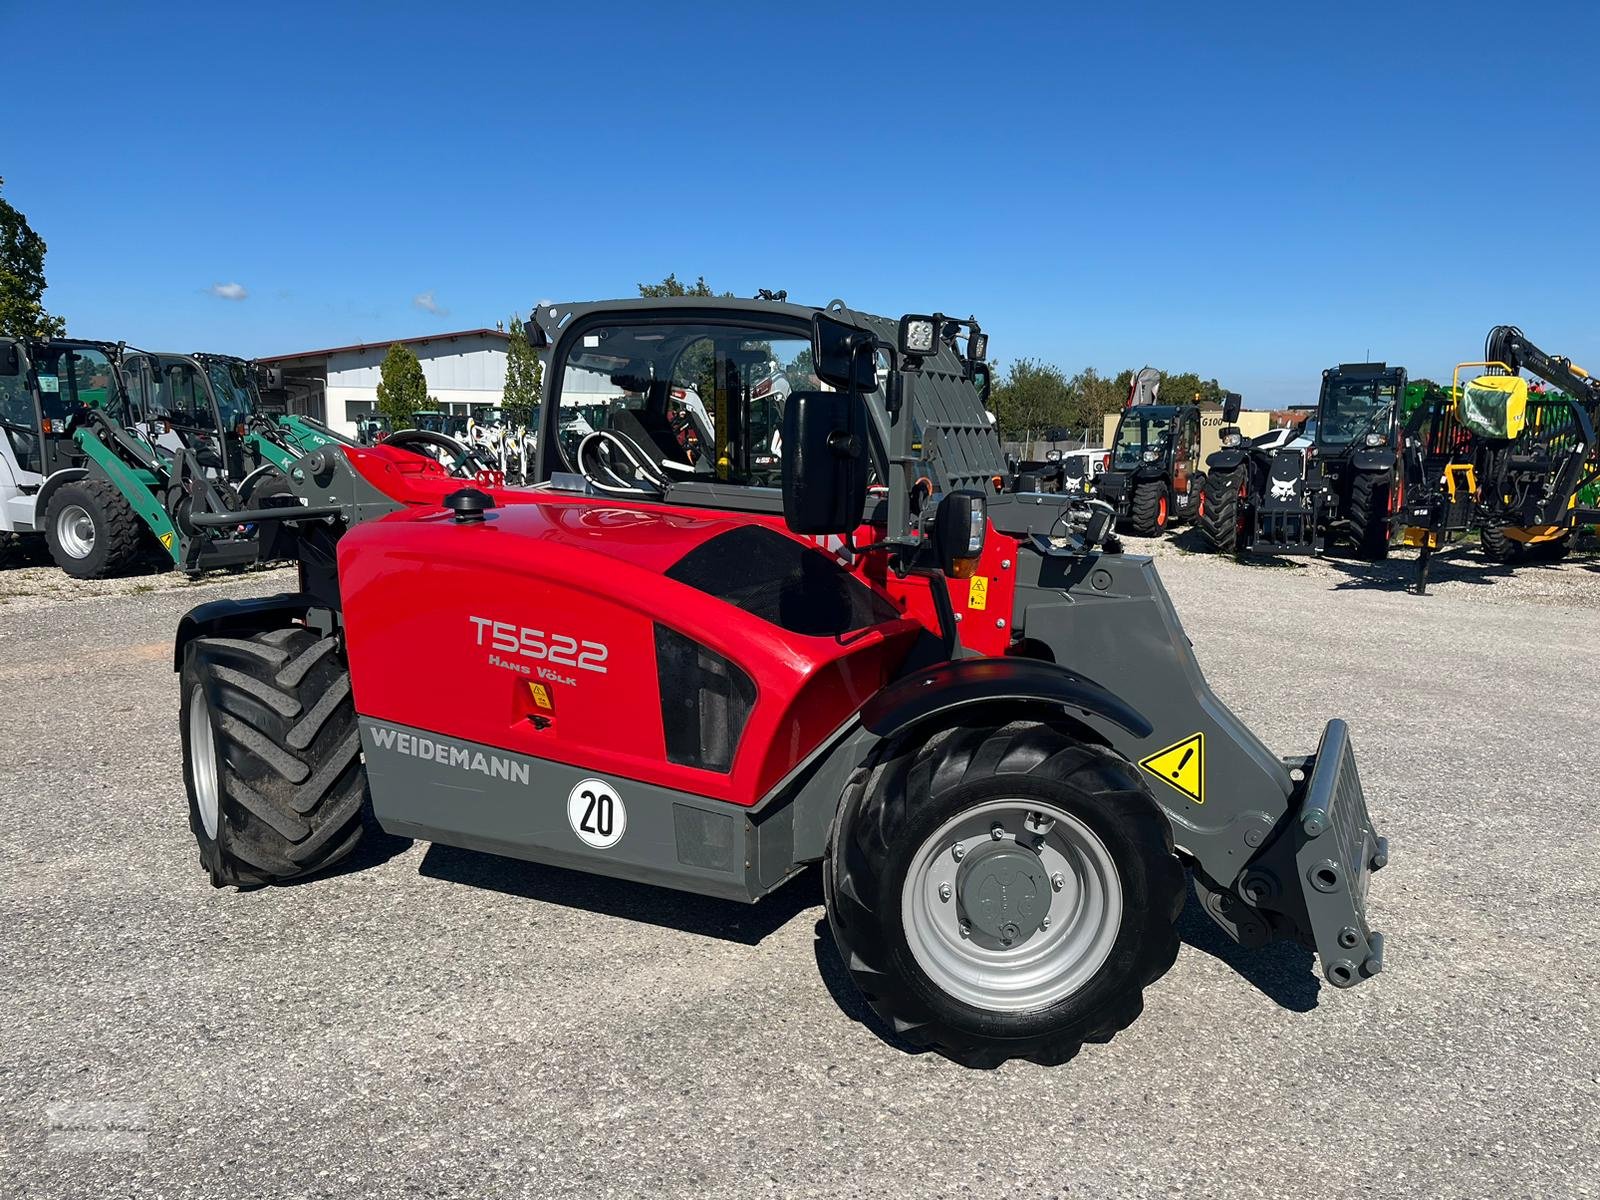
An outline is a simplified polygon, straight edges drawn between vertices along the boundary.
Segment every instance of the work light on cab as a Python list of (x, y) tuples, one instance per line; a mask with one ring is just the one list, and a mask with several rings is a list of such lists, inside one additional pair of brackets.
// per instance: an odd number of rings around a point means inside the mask
[(906, 315), (901, 318), (899, 325), (898, 347), (902, 355), (919, 357), (930, 355), (935, 351), (938, 323), (934, 316)]

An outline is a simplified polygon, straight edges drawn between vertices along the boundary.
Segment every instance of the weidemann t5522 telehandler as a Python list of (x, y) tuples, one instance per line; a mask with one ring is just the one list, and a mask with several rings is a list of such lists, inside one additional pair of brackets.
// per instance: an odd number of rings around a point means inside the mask
[[(1368, 878), (1388, 854), (1369, 819), (1345, 723), (1329, 721), (1316, 755), (1282, 758), (1268, 750), (1209, 690), (1150, 559), (1102, 552), (1109, 512), (1081, 498), (993, 492), (1004, 465), (997, 440), (969, 437), (985, 337), (975, 324), (933, 315), (887, 320), (847, 310), (719, 298), (541, 307), (549, 380), (533, 488), (508, 490), (491, 474), (455, 478), (439, 463), (381, 447), (326, 446), (294, 464), (295, 504), (194, 520), (262, 522), (264, 548), (299, 558), (297, 593), (202, 605), (182, 621), (175, 648), (190, 823), (213, 884), (258, 885), (318, 870), (349, 852), (369, 820), (394, 833), (751, 902), (820, 861), (829, 920), (844, 964), (868, 1001), (900, 1037), (976, 1065), (1018, 1056), (1055, 1063), (1134, 1020), (1145, 988), (1172, 964), (1187, 874), (1211, 918), (1244, 945), (1292, 937), (1317, 950), (1326, 979), (1347, 988), (1380, 970), (1384, 943), (1366, 920)], [(585, 433), (559, 429), (562, 390), (592, 388), (596, 377), (627, 380), (640, 397)], [(752, 445), (751, 393), (777, 362), (788, 376), (777, 478)], [(713, 438), (685, 443), (667, 419), (671, 390), (690, 386), (705, 400)], [(415, 672), (417, 645), (430, 647), (426, 679)]]

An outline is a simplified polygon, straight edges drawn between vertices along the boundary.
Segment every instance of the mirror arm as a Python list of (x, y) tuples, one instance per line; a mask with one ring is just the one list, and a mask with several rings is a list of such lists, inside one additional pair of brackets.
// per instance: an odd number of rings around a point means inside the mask
[(926, 578), (929, 582), (929, 592), (937, 615), (943, 653), (946, 660), (953, 660), (963, 655), (959, 635), (959, 628), (950, 594), (948, 577), (939, 569), (912, 566), (906, 570), (906, 574)]

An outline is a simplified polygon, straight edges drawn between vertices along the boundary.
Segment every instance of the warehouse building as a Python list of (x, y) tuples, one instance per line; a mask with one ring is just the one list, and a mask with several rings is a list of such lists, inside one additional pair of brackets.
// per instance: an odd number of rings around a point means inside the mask
[(328, 348), (259, 358), (261, 364), (280, 369), (294, 410), (306, 413), (347, 434), (355, 435), (357, 420), (375, 411), (381, 363), (394, 341), (407, 346), (419, 360), (435, 408), (446, 413), (468, 415), (476, 409), (500, 405), (505, 384), (508, 336), (502, 329), (476, 329)]

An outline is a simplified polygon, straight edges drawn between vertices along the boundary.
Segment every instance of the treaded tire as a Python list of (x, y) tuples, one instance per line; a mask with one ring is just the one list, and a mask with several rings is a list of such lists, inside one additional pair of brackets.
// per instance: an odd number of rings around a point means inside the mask
[[(201, 862), (214, 886), (253, 886), (287, 880), (323, 869), (347, 856), (360, 840), (368, 816), (367, 788), (348, 673), (335, 640), (295, 625), (246, 638), (200, 637), (187, 644), (181, 676), (180, 724), (190, 825), (199, 847)], [(202, 806), (203, 779), (208, 776), (205, 748), (195, 743), (209, 723), (212, 739), (216, 805), (210, 809), (212, 830)], [(197, 696), (204, 697), (205, 712), (195, 713)]]
[[(1049, 726), (1019, 721), (999, 728), (947, 729), (925, 740), (915, 735), (890, 743), (883, 754), (855, 772), (845, 789), (824, 856), (823, 882), (828, 919), (842, 960), (868, 1004), (902, 1038), (970, 1066), (989, 1067), (1018, 1056), (1048, 1065), (1070, 1059), (1085, 1041), (1106, 1041), (1141, 1014), (1143, 989), (1171, 968), (1179, 947), (1173, 924), (1184, 903), (1184, 872), (1174, 853), (1170, 827), (1132, 765), (1104, 747), (1077, 741)], [(917, 963), (903, 928), (902, 888), (922, 846), (953, 816), (997, 798), (1044, 801), (1089, 825), (1115, 863), (1121, 891), (1121, 918), (1108, 956), (1079, 988), (1042, 1008), (1009, 1012), (966, 1004), (940, 989)]]
[(1242, 471), (1212, 472), (1206, 476), (1201, 496), (1200, 510), (1196, 520), (1198, 528), (1207, 544), (1219, 552), (1232, 553), (1238, 551), (1239, 517), (1239, 489), (1244, 476)]
[(1132, 533), (1142, 537), (1156, 537), (1165, 532), (1170, 519), (1170, 507), (1167, 501), (1167, 486), (1161, 480), (1135, 484), (1130, 506), (1129, 526)]
[(1479, 530), (1481, 548), (1484, 555), (1492, 561), (1503, 564), (1512, 564), (1521, 560), (1525, 552), (1524, 544), (1508, 537), (1501, 528), (1485, 526)]
[(1355, 545), (1361, 556), (1373, 561), (1382, 561), (1388, 558), (1391, 538), (1391, 524), (1388, 510), (1391, 484), (1379, 473), (1359, 471), (1352, 477), (1348, 513), (1348, 517), (1356, 532)]
[[(64, 484), (51, 494), (45, 515), (45, 534), (52, 559), (70, 577), (85, 579), (106, 578), (124, 569), (138, 555), (143, 524), (127, 500), (116, 487), (107, 480), (91, 477)], [(60, 525), (64, 512), (75, 507), (86, 513), (93, 529), (93, 542), (86, 554), (77, 554), (62, 543)]]

